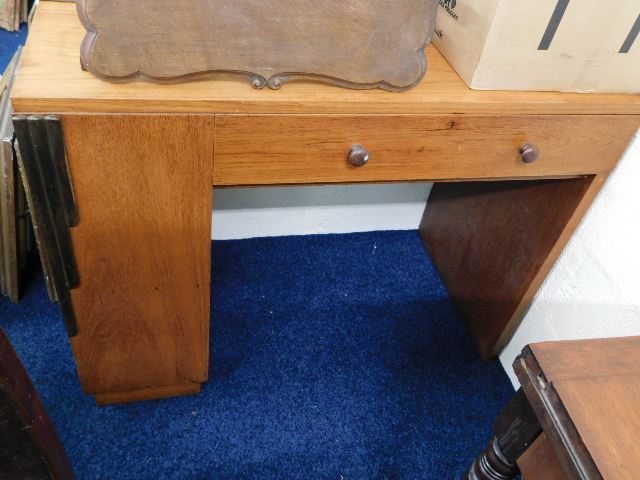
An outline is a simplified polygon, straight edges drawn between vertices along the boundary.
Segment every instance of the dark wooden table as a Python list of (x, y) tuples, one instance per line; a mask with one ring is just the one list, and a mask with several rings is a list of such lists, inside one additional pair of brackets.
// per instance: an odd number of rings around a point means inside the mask
[(538, 343), (527, 346), (513, 364), (521, 387), (494, 424), (495, 437), (473, 463), (466, 478), (473, 479), (506, 480), (514, 477), (520, 469), (524, 479), (548, 480), (553, 479), (612, 479), (619, 480), (640, 478), (640, 337)]
[(74, 480), (75, 476), (70, 462), (42, 403), (40, 398), (27, 373), (2, 329), (0, 327), (0, 480)]

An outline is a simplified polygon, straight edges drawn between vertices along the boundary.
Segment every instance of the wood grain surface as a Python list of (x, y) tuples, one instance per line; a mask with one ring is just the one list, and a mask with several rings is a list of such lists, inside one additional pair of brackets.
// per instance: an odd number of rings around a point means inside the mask
[(567, 476), (562, 468), (548, 439), (544, 431), (517, 461), (523, 480), (567, 480)]
[[(216, 120), (216, 148), (214, 172), (214, 184), (220, 186), (322, 183), (512, 178), (521, 177), (525, 178), (570, 176), (610, 171), (617, 162), (637, 130), (638, 118), (631, 116), (576, 116), (569, 121), (561, 116), (473, 116), (451, 115), (405, 116), (249, 115), (217, 115)], [(356, 143), (368, 149), (371, 158), (366, 165), (355, 168), (347, 161), (349, 150)], [(536, 163), (525, 164), (519, 156), (519, 148), (526, 143), (531, 143), (541, 148), (542, 156)]]
[(522, 304), (531, 305), (530, 290), (536, 291), (561, 251), (556, 245), (565, 245), (577, 222), (572, 220), (594, 181), (593, 176), (572, 179), (529, 181), (479, 182), (434, 185), (420, 228), (420, 235), (452, 299), (463, 316), (483, 358), (490, 359), (502, 348), (523, 316)]
[(277, 92), (268, 90), (256, 91), (244, 81), (232, 80), (200, 81), (177, 85), (164, 85), (142, 82), (118, 84), (103, 81), (80, 69), (79, 48), (85, 33), (73, 3), (41, 2), (32, 24), (13, 97), (15, 111), (20, 112), (124, 112), (283, 113), (363, 113), (438, 114), (471, 113), (497, 115), (504, 114), (640, 114), (640, 95), (599, 95), (527, 92), (484, 92), (470, 90), (433, 46), (427, 49), (429, 64), (427, 77), (416, 88), (401, 94), (378, 91), (353, 91), (331, 86), (296, 82)]
[(637, 479), (640, 471), (640, 450), (638, 446), (640, 427), (640, 337), (618, 338), (533, 344), (530, 347), (547, 381), (553, 385), (590, 455), (604, 479), (618, 480)]
[(71, 232), (81, 285), (71, 293), (80, 333), (71, 340), (81, 380), (86, 393), (114, 393), (203, 382), (207, 378), (209, 343), (211, 196), (214, 121), (212, 116), (67, 116), (62, 118), (70, 171), (79, 210), (79, 223)]
[(604, 479), (619, 480), (630, 480), (637, 479), (640, 473), (640, 450), (638, 446), (640, 427), (640, 375), (609, 375), (602, 377), (573, 379), (555, 382), (555, 387), (588, 450)]
[(640, 376), (640, 339), (634, 336), (617, 338), (614, 340), (605, 338), (601, 339), (580, 340), (537, 343), (530, 346), (538, 362), (544, 370), (546, 376), (553, 381), (581, 378), (587, 378), (611, 375), (625, 375)]
[[(140, 76), (158, 81), (188, 81), (195, 78), (214, 77), (224, 74), (244, 77), (256, 88), (279, 88), (287, 81), (301, 79), (321, 81), (352, 88), (378, 88), (393, 91), (411, 88), (423, 78), (426, 68), (424, 50), (435, 28), (437, 0), (405, 0), (394, 4), (391, 10), (386, 0), (353, 0), (349, 2), (310, 2), (306, 0), (211, 0), (196, 2), (185, 0), (149, 0), (145, 2), (106, 2), (102, 0), (78, 0), (78, 14), (87, 31), (81, 50), (81, 61), (84, 68), (101, 78), (119, 80)], [(171, 31), (170, 42), (166, 34)]]

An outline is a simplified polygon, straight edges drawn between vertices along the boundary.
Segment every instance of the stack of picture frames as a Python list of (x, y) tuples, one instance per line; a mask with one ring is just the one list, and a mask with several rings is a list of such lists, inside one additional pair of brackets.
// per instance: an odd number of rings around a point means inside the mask
[(24, 281), (24, 273), (32, 261), (36, 249), (26, 195), (19, 169), (18, 153), (15, 146), (12, 119), (12, 108), (10, 100), (10, 93), (22, 49), (19, 49), (0, 80), (0, 294), (7, 296), (14, 302), (18, 302)]
[(0, 28), (10, 31), (16, 31), (20, 29), (20, 24), (27, 21), (29, 13), (29, 0), (0, 0)]

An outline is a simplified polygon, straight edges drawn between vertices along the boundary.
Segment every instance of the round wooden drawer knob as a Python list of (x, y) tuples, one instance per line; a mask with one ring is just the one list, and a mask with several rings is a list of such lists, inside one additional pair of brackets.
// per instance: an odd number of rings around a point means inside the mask
[(353, 145), (349, 153), (348, 159), (350, 163), (354, 166), (363, 166), (369, 161), (370, 157), (368, 150), (361, 145)]
[(524, 163), (529, 164), (536, 162), (540, 158), (541, 154), (541, 150), (537, 147), (533, 145), (529, 144), (525, 144), (521, 146), (521, 147), (519, 152), (522, 160)]

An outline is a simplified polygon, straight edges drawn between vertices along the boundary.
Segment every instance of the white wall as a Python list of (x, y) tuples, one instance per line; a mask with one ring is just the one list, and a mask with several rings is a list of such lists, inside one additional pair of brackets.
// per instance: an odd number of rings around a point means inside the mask
[[(633, 335), (640, 335), (640, 136), (629, 150), (601, 193), (545, 283), (520, 327), (499, 358), (516, 385), (510, 364), (526, 343), (551, 340)], [(222, 239), (299, 234), (336, 233), (393, 229), (417, 229), (431, 185), (419, 183), (406, 185), (382, 185), (239, 189), (217, 190), (214, 195), (214, 239)]]
[(420, 222), (431, 187), (429, 183), (398, 184), (263, 188), (217, 189), (214, 193), (214, 215), (212, 239), (232, 239), (271, 236), (360, 232), (365, 231), (415, 229)]

